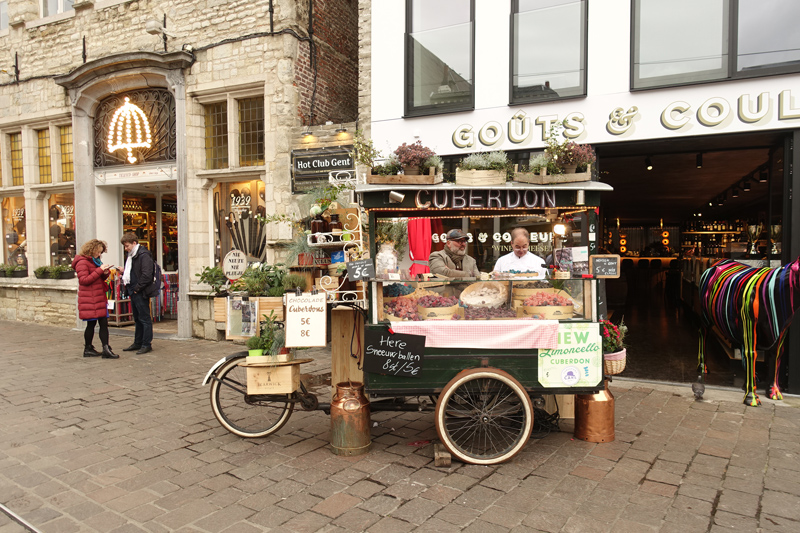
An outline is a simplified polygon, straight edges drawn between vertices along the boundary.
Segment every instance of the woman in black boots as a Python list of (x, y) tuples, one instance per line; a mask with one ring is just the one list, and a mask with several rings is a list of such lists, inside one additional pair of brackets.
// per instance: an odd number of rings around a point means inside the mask
[[(102, 358), (116, 359), (120, 356), (113, 353), (109, 345), (108, 312), (105, 280), (108, 278), (111, 266), (101, 262), (100, 256), (107, 251), (106, 243), (96, 239), (92, 239), (84, 244), (72, 263), (72, 267), (75, 271), (79, 281), (78, 298), (78, 310), (79, 318), (86, 321), (84, 357), (102, 356)], [(96, 351), (92, 344), (96, 323), (100, 324), (99, 336), (103, 346), (102, 353)]]

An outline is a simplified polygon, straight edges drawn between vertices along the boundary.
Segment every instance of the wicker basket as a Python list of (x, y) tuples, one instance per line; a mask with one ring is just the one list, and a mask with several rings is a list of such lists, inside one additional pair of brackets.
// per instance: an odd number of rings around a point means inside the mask
[(623, 348), (621, 351), (610, 353), (603, 353), (604, 363), (604, 373), (607, 375), (616, 375), (622, 373), (626, 366), (626, 349)]

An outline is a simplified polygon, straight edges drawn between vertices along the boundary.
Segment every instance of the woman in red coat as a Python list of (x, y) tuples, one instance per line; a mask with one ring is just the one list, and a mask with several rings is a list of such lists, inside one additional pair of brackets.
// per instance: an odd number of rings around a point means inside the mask
[[(113, 353), (109, 345), (108, 312), (105, 280), (109, 277), (110, 265), (101, 263), (100, 256), (107, 251), (107, 243), (93, 238), (82, 246), (79, 254), (73, 260), (72, 267), (75, 271), (79, 281), (78, 296), (78, 310), (79, 318), (87, 322), (84, 334), (85, 342), (84, 357), (102, 356), (104, 358), (115, 359), (120, 357)], [(102, 353), (96, 351), (92, 344), (95, 326), (99, 321), (100, 327), (99, 336), (103, 346)]]

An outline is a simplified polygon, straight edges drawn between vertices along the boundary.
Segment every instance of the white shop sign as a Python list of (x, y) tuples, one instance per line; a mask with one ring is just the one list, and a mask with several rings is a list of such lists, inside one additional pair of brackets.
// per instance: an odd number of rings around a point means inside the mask
[(326, 347), (327, 334), (326, 305), (326, 297), (324, 292), (318, 294), (304, 293), (299, 296), (292, 293), (286, 293), (286, 318), (285, 322), (286, 336), (285, 347)]
[(137, 167), (125, 170), (96, 172), (94, 174), (97, 185), (123, 184), (142, 182), (169, 180), (173, 180), (177, 179), (177, 167), (173, 166), (159, 166), (155, 167)]

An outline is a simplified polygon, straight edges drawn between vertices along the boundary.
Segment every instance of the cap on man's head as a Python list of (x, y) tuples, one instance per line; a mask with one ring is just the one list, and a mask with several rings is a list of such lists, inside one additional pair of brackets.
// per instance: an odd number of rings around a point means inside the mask
[(458, 229), (452, 229), (447, 233), (446, 238), (448, 241), (455, 240), (467, 239), (469, 237), (464, 232)]

